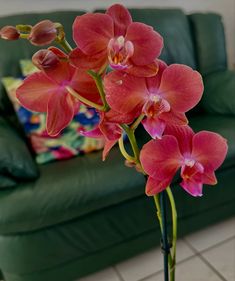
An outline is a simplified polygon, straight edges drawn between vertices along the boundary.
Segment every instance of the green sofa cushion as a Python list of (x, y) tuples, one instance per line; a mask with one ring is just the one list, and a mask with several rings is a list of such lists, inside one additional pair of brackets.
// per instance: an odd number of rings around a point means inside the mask
[(224, 29), (222, 19), (220, 15), (212, 13), (196, 13), (189, 16), (191, 23), (192, 31), (192, 35), (194, 40), (197, 60), (198, 65), (198, 69), (202, 75), (206, 75), (215, 71), (223, 70), (227, 69), (227, 57), (226, 53), (225, 40)]
[(0, 188), (12, 187), (16, 181), (17, 182), (31, 180), (35, 180), (39, 176), (39, 172), (34, 160), (25, 142), (17, 133), (7, 122), (3, 117), (0, 117), (0, 173), (1, 179)]
[[(8, 190), (0, 192), (0, 233), (21, 232), (29, 231), (60, 223), (89, 213), (100, 209), (129, 199), (144, 193), (145, 181), (143, 175), (136, 172), (134, 168), (127, 168), (124, 164), (124, 160), (117, 148), (114, 148), (105, 162), (102, 162), (101, 156), (101, 152), (93, 153), (82, 156), (79, 156), (69, 160), (50, 163), (40, 166), (40, 177), (36, 181), (27, 183), (19, 184), (15, 190)], [(13, 204), (16, 208), (11, 208)]]
[(235, 115), (235, 71), (226, 70), (228, 71), (221, 71), (208, 75), (204, 77), (204, 84), (205, 88), (204, 93), (201, 104), (205, 112), (211, 113), (228, 114)]
[[(37, 181), (28, 183), (13, 191), (9, 190), (3, 191), (0, 194), (0, 233), (10, 233), (30, 231), (53, 225), (86, 215), (99, 210), (134, 198), (144, 194), (144, 188), (145, 184), (144, 177), (133, 169), (125, 167), (123, 158), (117, 148), (114, 148), (105, 162), (101, 162), (101, 153), (94, 153), (65, 161), (46, 164), (40, 167), (41, 176)], [(235, 125), (235, 119), (230, 117), (216, 116), (204, 116), (191, 118), (191, 124), (195, 131), (204, 129), (213, 130), (221, 134), (228, 139), (229, 145), (229, 153), (222, 169), (234, 166), (235, 158), (235, 133), (234, 129)], [(10, 208), (14, 204), (15, 208)]]

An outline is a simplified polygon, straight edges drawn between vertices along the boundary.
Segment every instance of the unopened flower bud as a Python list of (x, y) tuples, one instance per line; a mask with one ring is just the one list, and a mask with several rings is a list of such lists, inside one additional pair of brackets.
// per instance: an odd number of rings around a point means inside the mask
[(4, 26), (0, 31), (0, 35), (2, 39), (9, 40), (16, 40), (20, 37), (20, 33), (19, 32), (16, 28), (17, 27), (11, 26)]
[(55, 66), (59, 63), (59, 59), (52, 51), (45, 49), (41, 49), (43, 50), (40, 50), (33, 55), (32, 60), (33, 64), (38, 68), (42, 70), (45, 69), (53, 68)]
[(48, 20), (43, 20), (45, 21), (42, 21), (33, 26), (28, 38), (33, 45), (40, 46), (47, 45), (53, 42), (56, 38), (57, 34), (57, 30), (54, 23), (52, 21)]

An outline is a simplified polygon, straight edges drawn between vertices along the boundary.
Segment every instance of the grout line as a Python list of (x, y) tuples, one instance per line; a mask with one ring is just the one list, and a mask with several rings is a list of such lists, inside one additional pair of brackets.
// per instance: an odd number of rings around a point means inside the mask
[(206, 259), (202, 254), (206, 251), (207, 251), (213, 248), (216, 248), (217, 246), (227, 242), (228, 241), (234, 239), (234, 237), (231, 237), (217, 244), (212, 247), (212, 246), (207, 249), (202, 250), (204, 251), (199, 252), (186, 240), (183, 241), (191, 248), (191, 249), (201, 261), (205, 263), (222, 281), (227, 281), (223, 275)]
[(117, 275), (120, 280), (121, 281), (125, 281), (122, 276), (120, 272), (118, 270), (114, 264), (113, 268)]
[[(163, 272), (163, 269), (160, 270), (155, 272), (149, 275), (135, 281), (144, 281), (149, 278), (154, 276), (155, 275), (160, 273)], [(177, 267), (177, 265), (184, 263), (186, 261), (190, 260), (198, 255), (195, 254), (193, 254), (189, 256), (181, 260), (182, 261), (177, 262), (176, 269)]]
[(212, 249), (217, 247), (218, 246), (219, 246), (234, 239), (235, 239), (235, 234), (234, 236), (227, 238), (226, 239), (206, 248), (202, 250), (197, 250), (188, 240), (183, 237), (182, 239), (191, 249), (196, 254), (200, 254)]

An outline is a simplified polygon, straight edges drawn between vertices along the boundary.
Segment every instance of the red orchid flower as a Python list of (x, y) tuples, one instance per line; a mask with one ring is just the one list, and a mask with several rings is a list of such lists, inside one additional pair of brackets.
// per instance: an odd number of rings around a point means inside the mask
[(227, 153), (227, 142), (221, 135), (207, 131), (202, 131), (195, 134), (189, 126), (172, 126), (166, 129), (166, 135), (163, 136), (161, 140), (153, 140), (144, 145), (140, 154), (140, 160), (144, 170), (149, 176), (146, 186), (146, 195), (154, 195), (160, 192), (170, 185), (174, 176), (179, 168), (181, 168), (181, 175), (182, 181), (180, 184), (187, 192), (193, 196), (202, 196), (202, 184), (215, 185), (217, 182), (214, 171), (221, 165), (224, 160)]
[(123, 132), (122, 128), (121, 128), (120, 124), (128, 124), (133, 122), (133, 118), (132, 115), (123, 115), (111, 109), (107, 112), (100, 112), (100, 121), (97, 127), (90, 131), (80, 131), (80, 135), (81, 134), (88, 137), (95, 138), (102, 138), (105, 140), (105, 144), (102, 157), (104, 161), (112, 148), (122, 136)]
[(115, 71), (105, 76), (104, 81), (104, 85), (106, 93), (106, 97), (109, 104), (114, 110), (123, 114), (132, 113), (136, 117), (143, 113), (144, 113), (146, 117), (142, 122), (143, 125), (148, 133), (154, 138), (161, 138), (162, 135), (167, 124), (180, 125), (184, 125), (188, 123), (185, 113), (197, 104), (201, 98), (203, 91), (203, 84), (201, 76), (197, 71), (193, 71), (190, 67), (184, 65), (174, 64), (168, 66), (164, 63), (160, 61), (158, 74), (153, 77), (142, 78), (133, 76), (119, 71)]
[(76, 66), (81, 68), (97, 70), (98, 69), (105, 69), (108, 64), (115, 70), (123, 70), (137, 76), (152, 76), (157, 73), (158, 67), (154, 60), (160, 55), (163, 45), (163, 40), (159, 33), (155, 32), (152, 27), (138, 22), (133, 22), (129, 11), (123, 6), (119, 4), (115, 4), (108, 9), (105, 14), (99, 13), (90, 13), (77, 17), (73, 25), (73, 37), (78, 47), (70, 55), (71, 62)]
[(100, 98), (95, 84), (92, 78), (85, 72), (77, 69), (71, 65), (68, 61), (64, 60), (63, 61), (59, 60), (55, 53), (57, 52), (61, 55), (62, 51), (58, 51), (53, 48), (53, 50), (42, 50), (35, 54), (33, 61), (41, 70), (27, 77), (17, 91), (16, 95), (21, 104), (27, 109), (38, 112), (47, 112), (47, 119), (46, 123), (48, 134), (51, 136), (55, 136), (70, 123), (74, 115), (77, 113), (80, 103), (76, 98), (69, 93), (66, 87), (70, 87), (89, 99), (97, 102)]

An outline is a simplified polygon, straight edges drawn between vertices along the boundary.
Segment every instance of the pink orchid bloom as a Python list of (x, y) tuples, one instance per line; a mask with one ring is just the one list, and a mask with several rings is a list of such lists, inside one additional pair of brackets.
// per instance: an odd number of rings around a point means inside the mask
[(98, 69), (104, 70), (108, 64), (115, 70), (122, 70), (137, 76), (152, 76), (156, 74), (158, 69), (155, 59), (160, 55), (163, 45), (163, 40), (159, 33), (153, 30), (153, 28), (145, 24), (137, 22), (133, 22), (129, 11), (123, 6), (119, 4), (115, 4), (108, 9), (105, 14), (99, 13), (89, 13), (77, 17), (73, 25), (73, 37), (78, 47), (70, 55), (71, 62), (76, 66), (80, 68), (97, 70)]
[(85, 131), (80, 131), (80, 135), (81, 134), (88, 137), (95, 138), (102, 138), (105, 140), (105, 144), (102, 157), (104, 161), (112, 148), (117, 142), (121, 137), (123, 133), (123, 131), (120, 125), (121, 124), (128, 124), (133, 122), (133, 120), (132, 115), (122, 115), (117, 112), (111, 110), (107, 112), (100, 112), (100, 121), (97, 127), (93, 130), (84, 132)]
[(149, 176), (146, 186), (146, 195), (154, 195), (167, 188), (170, 184), (178, 169), (181, 168), (181, 174), (182, 182), (180, 183), (181, 187), (193, 196), (202, 196), (202, 184), (215, 185), (217, 182), (214, 171), (221, 165), (224, 160), (227, 153), (227, 142), (221, 135), (207, 131), (202, 131), (195, 134), (189, 126), (172, 126), (166, 129), (166, 135), (163, 136), (161, 140), (153, 140), (144, 145), (140, 154), (140, 160), (144, 170)]
[[(61, 61), (58, 59), (53, 59), (54, 52), (47, 50), (41, 50), (41, 53), (36, 55), (34, 62), (41, 70), (27, 77), (17, 91), (16, 95), (21, 104), (27, 109), (38, 112), (47, 112), (47, 119), (46, 123), (48, 134), (51, 136), (55, 136), (70, 123), (73, 117), (79, 109), (80, 103), (75, 97), (70, 94), (66, 87), (70, 87), (76, 91), (81, 95), (89, 99), (97, 102), (100, 98), (95, 84), (92, 78), (85, 72), (77, 69), (68, 63), (68, 61)], [(57, 52), (61, 54), (61, 51)]]
[(188, 123), (185, 113), (196, 105), (202, 97), (203, 89), (203, 84), (201, 76), (198, 72), (193, 70), (189, 67), (184, 65), (174, 64), (168, 66), (164, 63), (160, 61), (158, 74), (152, 77), (142, 78), (133, 76), (123, 72), (117, 71), (112, 72), (105, 76), (104, 80), (104, 84), (107, 100), (111, 108), (122, 114), (129, 114), (132, 112), (135, 118), (143, 112), (146, 116), (142, 123), (147, 132), (154, 138), (161, 138), (167, 123), (168, 124), (179, 125), (184, 125)]

